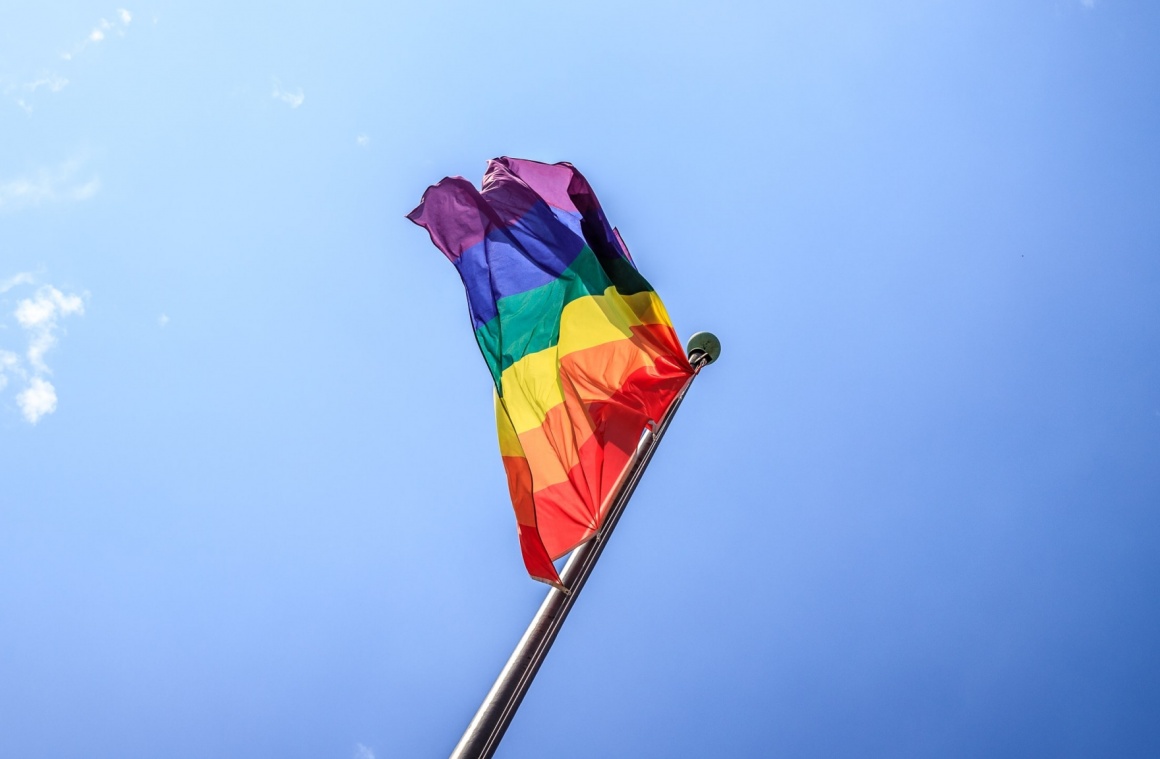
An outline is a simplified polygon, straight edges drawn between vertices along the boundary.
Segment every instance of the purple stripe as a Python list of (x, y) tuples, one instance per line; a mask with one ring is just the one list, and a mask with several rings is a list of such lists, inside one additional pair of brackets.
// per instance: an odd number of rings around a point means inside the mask
[(583, 235), (598, 256), (606, 258), (624, 258), (631, 262), (631, 257), (619, 236), (611, 226), (601, 207), (594, 191), (584, 176), (569, 163), (545, 164), (523, 159), (499, 158), (489, 163), (488, 173), (512, 173), (553, 207), (581, 216), (583, 220)]
[(631, 259), (608, 222), (587, 180), (568, 163), (546, 164), (519, 159), (501, 158), (490, 161), (479, 192), (463, 177), (449, 177), (427, 189), (419, 206), (407, 217), (427, 230), (433, 242), (458, 269), (466, 288), (473, 321), (476, 329), (497, 315), (497, 300), (542, 286), (559, 277), (569, 267), (587, 243), (599, 257)]
[(489, 225), (489, 216), (486, 205), (470, 182), (462, 177), (447, 177), (426, 190), (418, 206), (407, 215), (408, 219), (427, 230), (434, 245), (438, 248), (454, 263), (462, 255), (463, 251), (482, 240)]
[[(520, 179), (547, 203), (554, 208), (576, 216), (581, 214), (569, 194), (569, 189), (577, 173), (571, 165), (566, 163), (548, 164), (522, 159), (516, 159), (501, 157), (490, 162), (506, 170)], [(489, 171), (493, 170), (489, 164)]]

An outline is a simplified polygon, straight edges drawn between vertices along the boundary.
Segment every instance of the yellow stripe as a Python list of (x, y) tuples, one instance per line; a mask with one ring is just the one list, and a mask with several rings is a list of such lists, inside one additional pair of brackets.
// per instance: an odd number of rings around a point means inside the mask
[(622, 297), (642, 324), (661, 324), (671, 326), (671, 320), (663, 303), (653, 291), (645, 291)]
[(500, 398), (493, 388), (499, 445), (501, 456), (507, 457), (509, 456), (520, 457), (524, 456), (524, 451), (516, 432)]
[(557, 363), (557, 348), (553, 347), (525, 356), (502, 373), (503, 401), (517, 434), (541, 425), (549, 409), (563, 402), (563, 396), (559, 381)]
[(641, 325), (640, 320), (622, 297), (615, 293), (611, 295), (607, 294), (601, 296), (586, 296), (572, 301), (565, 306), (561, 315), (558, 345), (559, 354), (563, 355), (606, 343), (631, 337), (631, 327)]
[(667, 312), (659, 298), (652, 292), (643, 292), (627, 296), (620, 295), (613, 287), (609, 287), (603, 295), (582, 297), (567, 304), (561, 314), (558, 352), (562, 355), (631, 336), (631, 328), (649, 324), (670, 324)]
[[(620, 389), (619, 383), (634, 371), (654, 366), (653, 357), (630, 339), (622, 339), (561, 356), (559, 361), (575, 363), (568, 379), (570, 388), (579, 402), (588, 403), (604, 400)], [(525, 433), (539, 427), (552, 409), (565, 402), (557, 369), (557, 357), (553, 348), (528, 357), (550, 364), (553, 368), (550, 375), (543, 372), (536, 372), (537, 367), (532, 362), (522, 361), (504, 374), (504, 393), (503, 402), (521, 442)]]

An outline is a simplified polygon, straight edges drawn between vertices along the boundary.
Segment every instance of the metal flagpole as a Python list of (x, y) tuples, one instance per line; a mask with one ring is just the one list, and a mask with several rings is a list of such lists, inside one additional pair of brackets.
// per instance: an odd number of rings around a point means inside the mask
[(687, 344), (688, 358), (695, 372), (676, 397), (664, 417), (655, 428), (644, 433), (635, 452), (626, 477), (617, 496), (607, 512), (604, 523), (593, 538), (573, 551), (561, 573), (561, 584), (569, 590), (551, 589), (463, 735), (451, 754), (451, 759), (491, 759), (506, 730), (608, 540), (670, 423), (695, 377), (704, 366), (716, 360), (720, 353), (720, 343), (712, 333), (701, 332), (692, 336)]

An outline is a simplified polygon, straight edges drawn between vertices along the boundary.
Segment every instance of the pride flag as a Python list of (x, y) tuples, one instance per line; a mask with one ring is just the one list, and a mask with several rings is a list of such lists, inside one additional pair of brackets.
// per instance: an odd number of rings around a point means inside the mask
[(448, 177), (429, 188), (408, 218), (428, 231), (433, 243), (453, 262), (465, 285), (474, 334), (494, 381), (498, 433), (524, 561), (530, 576), (558, 587), (561, 582), (552, 562), (593, 536), (600, 528), (645, 428), (660, 420), (693, 373), (661, 301), (637, 270), (618, 233), (609, 224), (587, 180), (568, 163), (548, 164), (509, 158), (490, 160), (480, 191), (463, 177)]

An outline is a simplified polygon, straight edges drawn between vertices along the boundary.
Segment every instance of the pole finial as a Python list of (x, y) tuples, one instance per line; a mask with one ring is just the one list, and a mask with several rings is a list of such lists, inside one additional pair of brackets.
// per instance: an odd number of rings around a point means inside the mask
[(706, 364), (715, 362), (721, 354), (721, 342), (712, 332), (702, 331), (696, 333), (690, 337), (686, 345), (686, 349), (689, 359), (693, 361), (695, 353), (703, 354)]

